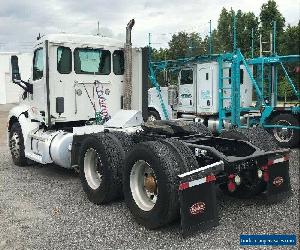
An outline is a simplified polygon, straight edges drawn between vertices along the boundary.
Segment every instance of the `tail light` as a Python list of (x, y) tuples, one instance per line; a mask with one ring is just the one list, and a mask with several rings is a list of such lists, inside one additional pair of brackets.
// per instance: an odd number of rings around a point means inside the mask
[(234, 192), (236, 188), (236, 187), (235, 183), (231, 180), (230, 180), (227, 185), (228, 189), (230, 192)]

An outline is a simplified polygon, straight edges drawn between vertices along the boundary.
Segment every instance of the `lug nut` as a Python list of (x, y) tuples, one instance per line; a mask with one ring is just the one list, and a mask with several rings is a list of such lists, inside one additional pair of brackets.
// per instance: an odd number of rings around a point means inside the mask
[(236, 185), (240, 185), (241, 181), (241, 179), (237, 174), (234, 178), (234, 183), (235, 181)]
[(260, 178), (261, 179), (263, 175), (262, 169), (261, 171), (260, 168), (257, 172), (258, 178)]

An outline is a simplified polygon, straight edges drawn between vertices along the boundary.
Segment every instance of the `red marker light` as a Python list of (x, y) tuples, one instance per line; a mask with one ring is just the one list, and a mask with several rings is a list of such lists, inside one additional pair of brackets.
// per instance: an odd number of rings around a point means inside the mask
[(265, 182), (268, 182), (269, 180), (269, 172), (268, 171), (264, 171), (263, 174), (263, 178)]
[(211, 182), (216, 180), (216, 177), (213, 175), (209, 175), (207, 176), (206, 177), (206, 182)]
[(179, 188), (179, 190), (184, 190), (188, 188), (189, 188), (189, 182), (183, 182), (185, 183), (180, 183)]
[(231, 192), (235, 191), (236, 187), (235, 183), (231, 180), (230, 180), (227, 186), (228, 186), (228, 190)]

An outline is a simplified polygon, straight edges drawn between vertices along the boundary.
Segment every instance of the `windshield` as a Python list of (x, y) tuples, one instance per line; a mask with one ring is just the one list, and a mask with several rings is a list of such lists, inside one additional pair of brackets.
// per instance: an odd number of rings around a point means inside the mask
[(180, 83), (181, 85), (188, 84), (193, 84), (193, 70), (191, 69), (186, 69), (181, 71)]

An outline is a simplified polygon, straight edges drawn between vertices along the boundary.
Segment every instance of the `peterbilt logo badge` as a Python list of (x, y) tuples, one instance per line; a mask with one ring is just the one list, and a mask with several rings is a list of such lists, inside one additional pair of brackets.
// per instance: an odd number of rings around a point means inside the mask
[(284, 179), (280, 176), (276, 177), (273, 181), (273, 184), (277, 187), (279, 187), (284, 181)]
[(205, 209), (205, 203), (203, 202), (198, 202), (194, 204), (190, 207), (190, 212), (192, 215), (196, 215), (200, 213), (203, 213)]

